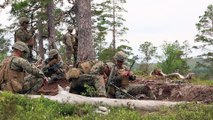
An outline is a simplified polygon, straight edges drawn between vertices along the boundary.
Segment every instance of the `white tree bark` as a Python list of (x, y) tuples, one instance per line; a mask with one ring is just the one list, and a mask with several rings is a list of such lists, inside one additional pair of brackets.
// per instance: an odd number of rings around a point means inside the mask
[[(140, 100), (122, 99), (114, 99), (98, 97), (87, 97), (75, 94), (69, 93), (67, 91), (63, 91), (59, 90), (59, 94), (55, 96), (52, 96), (44, 95), (45, 98), (52, 100), (57, 101), (61, 103), (81, 104), (85, 104), (100, 105), (107, 105), (117, 107), (127, 107), (133, 109), (149, 111), (156, 111), (160, 109), (163, 106), (171, 107), (175, 105), (184, 102), (174, 102), (166, 101), (148, 100)], [(37, 98), (41, 97), (41, 95), (27, 95), (31, 98)]]

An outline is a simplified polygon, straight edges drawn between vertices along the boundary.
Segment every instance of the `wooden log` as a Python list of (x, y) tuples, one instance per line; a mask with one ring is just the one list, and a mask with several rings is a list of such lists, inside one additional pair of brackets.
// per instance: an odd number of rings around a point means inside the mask
[[(55, 95), (57, 96), (52, 96), (44, 95), (44, 99), (45, 98), (52, 100), (57, 101), (61, 103), (81, 104), (85, 104), (100, 105), (105, 105), (117, 107), (127, 107), (133, 109), (148, 111), (156, 111), (160, 109), (163, 106), (171, 107), (177, 104), (183, 103), (185, 102), (176, 102), (166, 101), (148, 100), (141, 100), (123, 99), (114, 99), (99, 97), (88, 97), (75, 94), (70, 93), (64, 90), (60, 90), (62, 89), (60, 87), (59, 94)], [(31, 98), (37, 98), (41, 97), (41, 95), (27, 95)]]

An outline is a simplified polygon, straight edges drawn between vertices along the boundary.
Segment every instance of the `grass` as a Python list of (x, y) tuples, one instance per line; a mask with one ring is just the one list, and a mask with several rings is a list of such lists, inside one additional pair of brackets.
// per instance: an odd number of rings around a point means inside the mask
[(202, 80), (197, 78), (193, 78), (191, 81), (192, 84), (199, 85), (206, 85), (213, 86), (213, 80)]
[(113, 120), (213, 120), (213, 104), (208, 104), (210, 105), (192, 103), (186, 104), (177, 105), (171, 108), (163, 108), (159, 111), (154, 112), (138, 111), (120, 107), (112, 107), (106, 106), (110, 111), (108, 115), (104, 115), (100, 114), (94, 112), (97, 107), (98, 106), (84, 104), (82, 105), (77, 105), (65, 103), (62, 104), (54, 101), (51, 101), (43, 97), (34, 99), (30, 99), (25, 96), (16, 95), (6, 92), (2, 92), (4, 93), (0, 93), (0, 120), (57, 120)]

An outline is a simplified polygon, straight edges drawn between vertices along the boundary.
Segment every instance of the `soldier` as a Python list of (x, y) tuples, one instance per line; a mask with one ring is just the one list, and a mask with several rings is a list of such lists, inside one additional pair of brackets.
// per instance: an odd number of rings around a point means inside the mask
[[(72, 33), (74, 28), (73, 26), (69, 26), (67, 29), (68, 31), (64, 36), (63, 44), (64, 43), (66, 47), (66, 63), (67, 65), (71, 65), (71, 59), (73, 53), (74, 55), (74, 51), (77, 50), (76, 45), (77, 43), (75, 37)], [(75, 55), (74, 58), (76, 57)], [(77, 58), (76, 59), (77, 61)]]
[(27, 44), (28, 47), (30, 52), (29, 51), (29, 55), (27, 59), (31, 62), (33, 62), (36, 60), (34, 59), (33, 58), (32, 50), (34, 45), (35, 45), (34, 31), (32, 28), (29, 32), (28, 30), (29, 22), (28, 18), (24, 17), (21, 17), (19, 20), (20, 27), (15, 31), (15, 36), (14, 34), (15, 42), (20, 41), (21, 41)]
[[(46, 81), (46, 78), (41, 70), (37, 68), (32, 64), (29, 63), (26, 59), (28, 56), (29, 50), (28, 46), (24, 43), (20, 41), (17, 41), (12, 47), (13, 50), (12, 55), (4, 59), (1, 64), (0, 79), (1, 86), (1, 90), (10, 91), (14, 93), (37, 93), (39, 88), (42, 86), (44, 78)], [(29, 75), (26, 74), (28, 73)]]
[(68, 71), (67, 75), (67, 79), (71, 79), (70, 92), (73, 92), (79, 94), (83, 92), (85, 92), (85, 84), (96, 89), (97, 96), (102, 97), (106, 97), (105, 81), (103, 67), (104, 69), (105, 64), (101, 61), (88, 61), (81, 63), (77, 66), (79, 68), (73, 68)]
[(153, 97), (153, 94), (149, 92), (151, 92), (150, 88), (148, 86), (140, 85), (135, 85), (129, 84), (130, 79), (131, 80), (135, 80), (135, 76), (134, 76), (132, 71), (130, 71), (128, 67), (123, 64), (127, 58), (127, 56), (124, 52), (120, 51), (116, 53), (114, 57), (115, 62), (115, 66), (113, 76), (111, 82), (112, 80), (112, 84), (113, 84), (119, 88), (120, 89), (118, 89), (113, 86), (110, 87), (110, 95), (115, 96), (117, 98), (127, 98), (128, 96), (122, 92), (121, 91), (121, 90), (127, 93), (128, 93), (133, 96), (140, 94), (144, 94), (149, 97)]
[(65, 71), (63, 69), (63, 62), (60, 55), (59, 56), (58, 50), (54, 49), (51, 49), (48, 54), (48, 58), (46, 59), (44, 63), (45, 63), (45, 64), (42, 70), (43, 70), (44, 73), (46, 77), (50, 77), (49, 81), (48, 81), (49, 83), (63, 79), (65, 79)]

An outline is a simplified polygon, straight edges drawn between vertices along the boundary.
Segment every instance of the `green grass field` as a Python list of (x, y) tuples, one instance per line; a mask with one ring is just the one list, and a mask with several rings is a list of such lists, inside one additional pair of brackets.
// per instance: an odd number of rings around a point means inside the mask
[(213, 120), (213, 104), (207, 104), (209, 105), (192, 103), (186, 104), (178, 105), (172, 108), (163, 108), (159, 111), (154, 112), (140, 111), (132, 110), (125, 108), (118, 108), (106, 106), (110, 111), (108, 115), (98, 114), (94, 112), (97, 106), (87, 105), (86, 104), (82, 105), (76, 105), (66, 103), (62, 104), (54, 101), (51, 101), (45, 98), (29, 99), (28, 97), (19, 95), (15, 95), (7, 92), (2, 92), (4, 93), (0, 93), (0, 120), (57, 120), (113, 120)]

